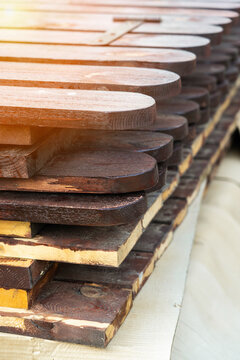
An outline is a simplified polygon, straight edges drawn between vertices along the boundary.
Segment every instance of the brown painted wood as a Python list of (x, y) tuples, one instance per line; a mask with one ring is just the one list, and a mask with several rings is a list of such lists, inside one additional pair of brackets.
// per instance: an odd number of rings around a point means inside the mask
[(196, 58), (194, 54), (183, 50), (169, 49), (136, 48), (132, 47), (130, 52), (128, 47), (115, 47), (111, 46), (107, 50), (103, 47), (68, 46), (58, 45), (24, 44), (9, 44), (0, 44), (0, 61), (34, 62), (47, 63), (54, 63), (86, 65), (101, 65), (128, 66), (154, 68), (168, 70), (175, 72), (180, 75), (189, 74), (195, 67)]
[[(0, 309), (0, 313), (2, 320), (0, 330), (12, 333), (43, 338), (48, 339), (71, 342), (100, 347), (105, 347), (113, 337), (130, 310), (132, 303), (131, 291), (108, 287), (86, 284), (78, 284), (53, 281), (46, 285), (44, 289), (40, 294), (34, 306), (29, 310), (13, 310)], [(10, 325), (8, 319), (10, 315), (12, 322)]]
[(185, 138), (187, 136), (188, 132), (188, 124), (187, 119), (182, 116), (176, 115), (158, 114), (154, 123), (149, 126), (145, 128), (139, 129), (142, 130), (151, 131), (164, 133), (170, 135), (175, 139), (173, 140), (181, 140)]
[(181, 141), (175, 141), (174, 143), (173, 152), (172, 156), (168, 159), (167, 164), (168, 162), (168, 166), (177, 166), (182, 162), (183, 158), (183, 142)]
[(29, 178), (42, 168), (55, 154), (67, 149), (71, 147), (77, 137), (76, 131), (71, 129), (54, 129), (34, 145), (26, 146), (22, 146), (0, 145), (0, 178)]
[(25, 145), (23, 146), (31, 145), (35, 144), (38, 141), (44, 136), (46, 136), (51, 129), (47, 128), (42, 128), (40, 129), (36, 127), (22, 126), (18, 126), (0, 125), (0, 144), (5, 145)]
[(39, 279), (43, 277), (48, 270), (53, 266), (53, 263), (42, 261), (24, 259), (8, 258), (0, 257), (0, 288), (7, 288), (24, 289), (28, 290), (32, 289), (39, 280)]
[[(32, 12), (30, 18), (28, 12), (18, 12), (18, 15), (14, 17), (9, 16), (9, 17), (4, 16), (4, 12), (0, 13), (0, 17), (2, 17), (1, 28), (28, 29), (43, 30), (61, 30), (84, 31), (106, 31), (114, 27), (115, 23), (114, 21), (116, 17), (109, 14), (98, 14), (88, 13), (90, 14), (59, 13), (43, 12), (45, 13)], [(212, 42), (217, 43), (221, 40), (222, 28), (218, 26), (211, 26), (214, 25), (221, 25), (225, 27), (228, 27), (230, 23), (227, 18), (220, 19), (216, 18), (208, 19), (208, 22), (204, 23), (201, 17), (185, 17), (183, 20), (181, 17), (164, 15), (166, 16), (161, 16), (161, 23), (153, 23), (147, 22), (132, 30), (135, 33), (173, 34), (188, 35), (195, 35), (204, 36), (210, 38)], [(129, 20), (129, 17), (117, 15), (117, 18), (123, 21)], [(200, 27), (197, 22), (202, 22)], [(137, 18), (141, 21), (141, 16)], [(130, 19), (134, 19), (132, 15)]]
[(146, 200), (143, 194), (115, 195), (114, 196), (104, 195), (100, 196), (90, 195), (66, 194), (68, 195), (56, 194), (26, 193), (5, 192), (0, 192), (0, 218), (7, 220), (27, 221), (34, 222), (59, 224), (74, 225), (101, 226), (111, 226), (130, 223), (139, 219), (146, 210)]
[(108, 150), (105, 151), (80, 149), (58, 154), (43, 168), (35, 175), (28, 179), (8, 179), (0, 178), (0, 190), (50, 192), (73, 193), (91, 193), (100, 194), (125, 193), (145, 190), (155, 186), (158, 180), (158, 174), (156, 160), (147, 154), (130, 151)]
[(162, 162), (167, 160), (171, 156), (172, 152), (173, 144), (173, 140), (170, 135), (157, 132), (143, 131), (104, 131), (86, 130), (79, 133), (76, 146), (79, 149), (91, 150), (96, 151), (110, 150), (131, 151), (142, 152), (150, 155), (155, 158), (158, 162)]
[[(91, 32), (81, 32), (46, 30), (4, 29), (0, 29), (0, 42), (9, 43), (43, 44), (54, 45), (92, 45), (92, 43), (98, 43), (98, 38), (103, 33)], [(110, 46), (137, 47), (150, 48), (170, 48), (181, 49), (191, 51), (197, 55), (206, 56), (210, 55), (210, 40), (206, 38), (188, 35), (170, 35), (138, 34), (127, 34), (114, 41), (110, 41)]]
[(22, 87), (2, 86), (0, 89), (0, 123), (6, 125), (24, 125), (54, 127), (67, 127), (101, 129), (129, 129), (149, 123), (153, 122), (155, 115), (155, 104), (152, 98), (145, 95), (135, 93), (115, 92), (87, 90), (76, 90), (56, 89), (36, 88)]
[(187, 202), (181, 199), (176, 199), (171, 197), (165, 202), (163, 207), (162, 208), (156, 216), (153, 221), (159, 223), (169, 225), (174, 229), (181, 223), (185, 216), (187, 211)]
[(149, 48), (167, 48), (180, 49), (190, 51), (199, 56), (205, 57), (210, 55), (210, 40), (206, 38), (194, 36), (182, 35), (158, 35), (150, 34), (152, 35), (144, 34), (127, 34), (112, 43), (113, 46), (128, 46)]
[(210, 99), (209, 98), (209, 91), (206, 89), (202, 87), (192, 86), (183, 86), (181, 92), (179, 96), (184, 99), (194, 101), (198, 103), (200, 107), (200, 109), (205, 108), (209, 106)]
[(19, 309), (29, 309), (32, 305), (38, 295), (44, 287), (52, 278), (56, 270), (58, 264), (53, 264), (39, 279), (35, 285), (30, 289), (24, 290), (26, 289), (8, 288), (0, 288), (0, 308), (3, 307)]
[(151, 96), (157, 99), (165, 98), (176, 95), (180, 92), (180, 77), (176, 74), (165, 70), (155, 69), (134, 68), (128, 67), (95, 66), (62, 64), (21, 63), (4, 61), (0, 63), (0, 85), (9, 86), (49, 87), (58, 88), (94, 90), (103, 90), (137, 92)]
[[(143, 8), (139, 6), (122, 6), (115, 4), (112, 6), (106, 4), (99, 6), (90, 6), (78, 3), (73, 5), (69, 4), (58, 4), (57, 8), (53, 2), (36, 3), (21, 1), (21, 3), (14, 3), (16, 11), (32, 11), (41, 13), (42, 12), (66, 13), (66, 12), (71, 13), (71, 15), (76, 13), (81, 16), (83, 13), (113, 14), (125, 14), (128, 16), (131, 14), (145, 17), (147, 15), (154, 15), (158, 14), (162, 16), (167, 15), (175, 16), (185, 16), (184, 20), (189, 17), (200, 18), (199, 21), (222, 26), (229, 24), (226, 20), (228, 17), (234, 24), (238, 23), (239, 16), (238, 12), (226, 10), (206, 9), (182, 8), (181, 7), (173, 8), (147, 7)], [(4, 3), (1, 3), (2, 7), (1, 9), (5, 10)]]
[(133, 297), (135, 297), (142, 287), (154, 269), (154, 263), (153, 254), (147, 252), (143, 252), (132, 251), (118, 268), (111, 268), (71, 264), (60, 264), (54, 278), (56, 281), (72, 282), (80, 284), (87, 283), (96, 284), (102, 286), (110, 286), (114, 288), (118, 288), (127, 289), (132, 292)]
[(191, 75), (185, 76), (182, 80), (183, 86), (198, 86), (203, 87), (209, 91), (210, 93), (215, 91), (217, 88), (217, 81), (215, 77), (213, 76), (201, 74), (202, 75)]
[(224, 81), (226, 68), (224, 65), (218, 64), (198, 64), (196, 68), (193, 72), (194, 75), (208, 75), (216, 77), (218, 83)]
[(164, 114), (171, 115), (171, 114), (183, 116), (187, 119), (189, 124), (194, 124), (198, 122), (200, 118), (200, 109), (199, 105), (195, 102), (188, 100), (183, 99), (179, 97), (174, 97), (174, 98), (160, 102), (157, 103), (157, 114)]
[(173, 230), (171, 225), (161, 224), (155, 223), (151, 223), (138, 241), (133, 249), (133, 251), (135, 251), (141, 253), (153, 253), (157, 252), (158, 248), (166, 241), (169, 235), (172, 231)]

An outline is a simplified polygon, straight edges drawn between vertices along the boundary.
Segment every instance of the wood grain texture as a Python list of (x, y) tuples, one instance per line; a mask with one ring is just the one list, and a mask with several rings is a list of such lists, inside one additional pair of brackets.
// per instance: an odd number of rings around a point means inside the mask
[[(104, 14), (89, 14), (59, 13), (43, 12), (45, 13), (35, 12), (32, 13), (30, 18), (28, 12), (19, 11), (15, 16), (6, 17), (2, 16), (1, 28), (8, 28), (57, 30), (87, 31), (106, 31), (110, 29), (114, 26), (114, 22), (115, 16)], [(142, 24), (133, 30), (134, 33), (174, 34), (187, 35), (198, 35), (210, 38), (213, 43), (219, 43), (223, 29), (217, 25), (229, 28), (230, 20), (224, 18), (220, 19), (213, 17), (204, 23), (201, 17), (185, 17), (185, 18), (169, 16), (166, 15), (161, 17), (161, 22), (153, 24), (151, 23)], [(202, 22), (200, 27), (197, 22)]]
[(53, 265), (53, 263), (43, 261), (31, 260), (27, 259), (7, 258), (2, 257), (0, 260), (0, 288), (10, 288), (26, 290), (31, 290), (36, 284), (46, 273)]
[(214, 63), (212, 64), (198, 64), (194, 71), (193, 72), (194, 75), (208, 75), (216, 77), (218, 83), (224, 81), (226, 68), (224, 65), (218, 64), (214, 64)]
[(30, 290), (21, 289), (17, 288), (0, 288), (0, 308), (2, 307), (22, 309), (29, 309), (34, 302), (36, 298), (43, 288), (52, 278), (57, 268), (57, 264), (52, 265), (45, 273)]
[(97, 151), (110, 150), (131, 151), (145, 153), (150, 155), (155, 158), (158, 162), (162, 162), (167, 160), (171, 156), (173, 145), (173, 140), (171, 136), (167, 134), (163, 134), (158, 132), (142, 131), (100, 131), (91, 130), (87, 131), (81, 131), (78, 136), (76, 147), (80, 149), (84, 149)]
[(173, 166), (177, 166), (180, 165), (183, 160), (183, 142), (181, 141), (175, 141), (174, 144), (172, 156), (169, 158), (167, 162), (169, 167)]
[(36, 127), (24, 126), (18, 126), (0, 125), (0, 144), (3, 145), (23, 145), (25, 146), (34, 144), (47, 135), (50, 130), (49, 128), (42, 128), (40, 129)]
[(181, 92), (179, 96), (184, 99), (194, 101), (198, 103), (200, 107), (200, 110), (209, 106), (210, 101), (209, 96), (209, 92), (206, 88), (194, 86), (183, 86)]
[(6, 125), (23, 125), (52, 127), (105, 129), (120, 130), (129, 129), (153, 122), (155, 117), (155, 101), (150, 97), (142, 94), (121, 92), (96, 91), (92, 90), (76, 90), (21, 87), (3, 86), (0, 89), (0, 123)]
[(16, 221), (0, 220), (0, 236), (16, 237), (31, 238), (35, 236), (40, 230), (44, 225), (45, 224), (26, 222)]
[(9, 257), (26, 258), (53, 261), (60, 261), (74, 263), (118, 267), (126, 257), (159, 210), (162, 206), (163, 201), (170, 197), (177, 185), (178, 181), (178, 173), (168, 171), (167, 182), (163, 190), (152, 193), (147, 195), (147, 210), (142, 218), (138, 222), (134, 221), (130, 224), (126, 225), (110, 227), (97, 227), (61, 226), (51, 225), (45, 226), (39, 234), (33, 239), (8, 238), (4, 237), (0, 237), (0, 255)]
[(183, 86), (199, 86), (204, 88), (208, 90), (210, 93), (216, 91), (217, 87), (217, 81), (215, 77), (213, 76), (201, 74), (202, 75), (189, 75), (183, 78), (182, 80)]
[(156, 99), (160, 99), (179, 94), (181, 84), (179, 75), (165, 70), (157, 69), (151, 69), (137, 68), (125, 67), (98, 66), (53, 64), (33, 63), (30, 64), (22, 62), (18, 63), (5, 61), (0, 63), (0, 85), (9, 86), (51, 87), (55, 88), (76, 89), (137, 92), (151, 96)]
[(188, 121), (189, 124), (193, 124), (197, 123), (200, 119), (200, 108), (198, 104), (196, 102), (176, 97), (171, 99), (162, 101), (157, 103), (157, 112), (159, 115), (163, 114), (172, 115), (170, 114), (179, 115), (185, 117)]
[[(181, 223), (185, 217), (187, 212), (187, 203), (188, 202), (183, 199), (176, 199), (172, 197), (170, 197), (164, 204), (164, 205), (157, 215), (155, 217), (153, 221), (157, 223), (159, 223), (169, 225), (174, 229), (181, 224)], [(174, 196), (176, 189), (173, 194), (173, 196)]]
[(158, 181), (158, 173), (156, 160), (147, 154), (131, 151), (115, 150), (90, 150), (80, 149), (58, 154), (49, 161), (45, 167), (40, 170), (37, 174), (29, 179), (8, 179), (0, 178), (0, 190), (49, 192), (58, 193), (81, 193), (110, 194), (127, 193), (146, 190), (154, 186)]
[[(92, 32), (63, 31), (49, 30), (1, 29), (0, 30), (0, 42), (9, 43), (23, 43), (57, 45), (90, 45), (94, 42), (98, 43), (97, 40), (102, 33)], [(197, 55), (206, 56), (210, 55), (210, 40), (206, 38), (187, 35), (165, 35), (143, 34), (127, 34), (121, 36), (121, 38), (110, 42), (110, 46), (137, 47), (150, 48), (158, 48), (181, 49), (191, 51)]]
[(66, 46), (60, 45), (23, 44), (22, 44), (0, 44), (0, 61), (30, 62), (86, 65), (105, 65), (139, 67), (160, 69), (173, 71), (182, 76), (189, 73), (194, 69), (196, 61), (196, 56), (189, 52), (183, 50), (167, 49), (156, 49), (131, 47), (131, 51), (126, 47), (108, 47), (106, 52), (105, 47), (68, 46), (66, 51)]
[[(46, 285), (31, 310), (22, 310), (4, 308), (0, 309), (1, 321), (0, 330), (29, 336), (33, 336), (48, 339), (71, 342), (100, 347), (105, 347), (113, 337), (130, 310), (132, 303), (131, 291), (108, 287), (85, 284), (78, 284), (53, 281)], [(13, 320), (9, 324), (9, 318)]]
[(135, 297), (151, 274), (154, 268), (154, 259), (152, 253), (132, 251), (130, 253), (121, 265), (117, 269), (101, 267), (71, 264), (60, 264), (53, 280), (80, 283), (90, 283), (102, 286), (110, 286), (114, 288), (118, 288), (127, 289), (132, 292), (133, 297)]
[(0, 192), (0, 205), (1, 203), (0, 215), (1, 219), (5, 220), (38, 222), (52, 224), (80, 225), (95, 226), (111, 226), (130, 223), (137, 220), (143, 215), (146, 210), (146, 200), (143, 194), (139, 193), (124, 195), (105, 195), (99, 196), (83, 194), (80, 195), (76, 194), (52, 194), (9, 192)]
[(152, 35), (144, 34), (127, 34), (120, 38), (121, 39), (116, 40), (111, 44), (114, 46), (129, 46), (140, 47), (149, 48), (147, 47), (154, 48), (167, 48), (180, 49), (190, 51), (199, 56), (204, 57), (210, 55), (210, 39), (195, 36), (183, 35), (158, 35), (150, 34)]
[(26, 146), (0, 145), (0, 178), (30, 178), (37, 172), (58, 152), (69, 149), (77, 138), (77, 131), (70, 129), (55, 129), (50, 132), (43, 138), (33, 145)]

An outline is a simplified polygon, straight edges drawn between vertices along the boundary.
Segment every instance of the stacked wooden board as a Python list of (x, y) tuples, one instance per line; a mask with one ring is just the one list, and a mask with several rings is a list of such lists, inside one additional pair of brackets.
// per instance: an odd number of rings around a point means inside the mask
[(87, 0), (81, 1), (55, 0), (50, 4), (46, 0), (1, 2), (0, 53), (0, 318), (0, 331), (102, 347), (108, 344), (130, 311), (133, 300), (152, 272), (155, 264), (169, 244), (174, 230), (181, 224), (205, 177), (210, 181), (236, 127), (239, 99), (240, 41), (238, 24), (240, 5), (236, 0), (231, 3), (208, 1), (135, 1)]

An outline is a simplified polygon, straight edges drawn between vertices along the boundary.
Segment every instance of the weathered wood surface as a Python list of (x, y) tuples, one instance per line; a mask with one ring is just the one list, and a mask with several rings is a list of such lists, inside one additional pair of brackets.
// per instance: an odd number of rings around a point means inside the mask
[[(25, 191), (75, 193), (111, 194), (135, 192), (149, 189), (157, 184), (158, 178), (157, 164), (155, 159), (148, 155), (140, 152), (113, 150), (88, 150), (80, 149), (58, 154), (51, 160), (35, 175), (28, 179), (10, 179), (0, 178), (0, 190)], [(170, 141), (170, 148), (167, 154), (171, 153), (171, 138)]]
[(209, 170), (209, 161), (207, 160), (199, 159), (195, 158), (191, 166), (186, 172), (184, 175), (184, 178), (194, 178), (203, 179), (207, 174)]
[(188, 121), (189, 124), (193, 124), (197, 123), (200, 119), (200, 108), (198, 104), (196, 102), (188, 100), (182, 99), (181, 97), (178, 97), (162, 101), (157, 103), (157, 114), (162, 115), (160, 114), (164, 114), (171, 115), (171, 114), (178, 115), (185, 117)]
[(132, 297), (130, 291), (109, 287), (85, 284), (78, 284), (54, 281), (47, 284), (30, 310), (21, 310), (6, 308), (0, 308), (1, 321), (0, 330), (13, 333), (55, 340), (72, 342), (100, 347), (105, 347), (112, 338), (129, 312), (132, 304)]
[(4, 288), (0, 287), (0, 309), (5, 307), (9, 308), (26, 309), (30, 308), (34, 302), (36, 298), (43, 288), (52, 278), (56, 270), (57, 264), (52, 265), (31, 289), (8, 288)]
[(183, 142), (181, 141), (175, 141), (174, 143), (173, 152), (172, 156), (168, 159), (167, 164), (168, 162), (168, 166), (176, 166), (180, 165), (183, 159)]
[(200, 107), (200, 110), (209, 106), (210, 101), (209, 96), (209, 92), (206, 88), (194, 86), (183, 86), (181, 92), (179, 96), (184, 99), (194, 101), (198, 103)]
[(26, 259), (6, 258), (2, 257), (0, 260), (0, 288), (11, 288), (20, 289), (31, 290), (36, 284), (46, 273), (53, 265), (53, 263), (41, 261)]
[(139, 193), (134, 194), (106, 195), (97, 196), (88, 194), (50, 194), (19, 192), (0, 192), (0, 218), (4, 220), (23, 221), (37, 222), (51, 224), (81, 225), (94, 226), (111, 226), (130, 223), (137, 220), (143, 215), (146, 210), (146, 199), (143, 194)]
[[(187, 203), (188, 202), (183, 199), (176, 199), (172, 197), (170, 197), (164, 204), (162, 208), (153, 220), (153, 222), (169, 225), (174, 229), (181, 224), (181, 223), (185, 217), (187, 212)], [(177, 188), (175, 191), (179, 188), (177, 186)]]
[(60, 264), (53, 280), (80, 283), (89, 283), (116, 288), (129, 289), (132, 293), (133, 297), (135, 297), (151, 274), (154, 268), (154, 259), (153, 254), (146, 252), (131, 251), (130, 253), (121, 265), (117, 269), (111, 268), (71, 264)]
[(172, 196), (174, 198), (184, 199), (190, 205), (198, 193), (201, 182), (201, 179), (195, 177), (193, 178), (183, 176), (180, 180), (178, 186), (174, 192)]
[(104, 131), (86, 130), (79, 133), (76, 146), (79, 149), (95, 150), (108, 150), (133, 151), (145, 153), (150, 155), (155, 158), (159, 162), (166, 161), (170, 157), (172, 152), (173, 140), (170, 135), (158, 132), (142, 131)]
[(29, 178), (42, 168), (53, 156), (61, 151), (69, 149), (77, 138), (77, 134), (76, 130), (68, 129), (55, 129), (50, 132), (43, 138), (33, 145), (27, 146), (0, 145), (0, 178)]
[(105, 47), (70, 46), (58, 45), (26, 44), (12, 44), (0, 44), (0, 61), (34, 62), (47, 63), (54, 63), (86, 65), (106, 65), (140, 67), (154, 68), (168, 70), (175, 72), (180, 75), (188, 74), (195, 68), (196, 57), (193, 53), (187, 52), (183, 50), (169, 49), (136, 48), (132, 47), (130, 52), (128, 47), (108, 47), (106, 52)]
[[(102, 31), (104, 32), (114, 27), (115, 23), (114, 21), (117, 17), (117, 20), (127, 21), (128, 17), (121, 16), (123, 17), (105, 14), (95, 14), (91, 13), (87, 14), (62, 13), (40, 12), (33, 12), (30, 17), (28, 12), (20, 11), (13, 16), (8, 16), (6, 17), (4, 12), (0, 12), (0, 16), (2, 19), (0, 27), (5, 29), (12, 28), (16, 29), (55, 30), (89, 31)], [(217, 43), (221, 40), (223, 30), (219, 25), (226, 27), (232, 22), (226, 18), (220, 19), (214, 16), (205, 23), (202, 17), (186, 17), (182, 19), (182, 17), (163, 15), (160, 23), (145, 23), (132, 30), (132, 32), (137, 33), (164, 34), (197, 35), (210, 38), (212, 42)], [(201, 26), (197, 25), (201, 21)], [(137, 18), (141, 20), (141, 16)]]
[(3, 145), (25, 145), (23, 146), (31, 145), (35, 144), (38, 141), (44, 136), (45, 136), (50, 132), (50, 128), (42, 128), (40, 129), (36, 127), (24, 126), (18, 126), (0, 125), (0, 144)]
[(9, 125), (24, 125), (52, 127), (66, 127), (88, 129), (114, 129), (118, 130), (129, 129), (147, 124), (153, 122), (155, 117), (155, 101), (150, 97), (142, 94), (121, 92), (96, 91), (92, 90), (77, 90), (34, 88), (24, 87), (0, 86), (0, 124)]
[(2, 61), (0, 64), (0, 85), (15, 86), (48, 87), (70, 89), (103, 90), (137, 92), (151, 96), (157, 99), (165, 98), (176, 95), (180, 92), (181, 85), (179, 75), (165, 70), (157, 69), (134, 68), (134, 70), (130, 67), (92, 66), (82, 65), (46, 64), (36, 63), (12, 62)]
[(32, 239), (9, 238), (3, 237), (0, 238), (0, 255), (3, 256), (54, 261), (60, 261), (81, 264), (86, 264), (108, 266), (118, 267), (126, 257), (158, 211), (161, 207), (163, 202), (172, 194), (178, 183), (178, 173), (174, 172), (169, 172), (167, 178), (167, 183), (163, 190), (147, 195), (147, 210), (142, 218), (137, 223), (135, 214), (131, 213), (134, 219), (127, 219), (132, 221), (130, 225), (97, 227), (63, 226), (49, 225), (45, 226), (39, 234)]
[(174, 138), (174, 142), (176, 140), (181, 140), (185, 138), (187, 136), (188, 132), (188, 124), (187, 119), (182, 116), (171, 114), (157, 114), (157, 115), (156, 119), (154, 123), (146, 127), (144, 127), (138, 130), (164, 133), (170, 135)]
[(44, 224), (27, 222), (13, 221), (4, 220), (0, 220), (0, 236), (16, 237), (25, 238), (31, 238), (35, 236), (40, 230), (44, 225)]
[(161, 190), (165, 185), (166, 183), (167, 169), (168, 161), (163, 162), (159, 163), (158, 164), (158, 181), (156, 185), (151, 188), (147, 190), (146, 189), (146, 193), (149, 193)]

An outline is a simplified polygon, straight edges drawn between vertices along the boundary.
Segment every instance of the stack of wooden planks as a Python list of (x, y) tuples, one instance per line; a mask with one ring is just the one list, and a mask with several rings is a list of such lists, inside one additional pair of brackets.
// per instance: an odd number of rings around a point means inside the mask
[(174, 230), (181, 224), (204, 179), (211, 180), (218, 164), (225, 152), (236, 126), (240, 95), (240, 58), (239, 21), (240, 3), (219, 1), (101, 0), (55, 0), (50, 3), (46, 0), (7, 0), (0, 3), (0, 251), (0, 331), (101, 347), (106, 347), (130, 311), (134, 299), (154, 269), (155, 264), (171, 241)]

